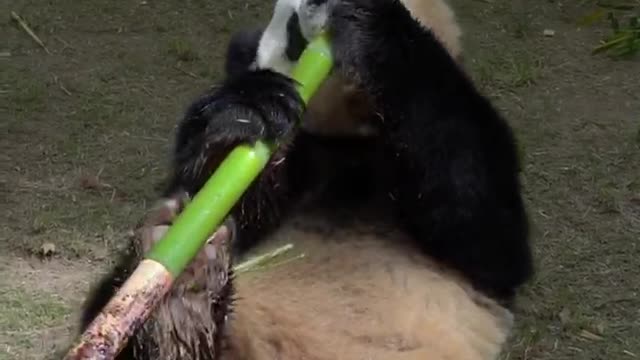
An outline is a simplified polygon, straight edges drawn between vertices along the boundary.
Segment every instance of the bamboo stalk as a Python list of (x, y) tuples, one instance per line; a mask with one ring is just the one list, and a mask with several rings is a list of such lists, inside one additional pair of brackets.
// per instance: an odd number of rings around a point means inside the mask
[[(172, 283), (197, 254), (210, 236), (222, 222), (232, 208), (266, 165), (272, 152), (272, 147), (258, 140), (253, 146), (245, 145), (238, 146), (229, 154), (210, 178), (177, 218), (164, 236), (151, 250), (115, 295), (79, 338), (76, 345), (65, 356), (64, 360), (112, 360), (126, 344), (129, 338), (146, 320), (164, 296), (170, 291)], [(306, 47), (291, 75), (298, 84), (297, 89), (302, 99), (306, 104), (331, 71), (333, 63), (327, 38), (321, 35)]]
[(173, 282), (173, 278), (168, 270), (161, 264), (153, 260), (145, 259), (138, 266), (125, 283), (79, 338), (78, 343), (66, 355), (64, 360), (78, 360), (82, 359), (105, 360), (111, 360), (123, 349), (129, 339), (140, 324), (146, 319), (170, 289)]

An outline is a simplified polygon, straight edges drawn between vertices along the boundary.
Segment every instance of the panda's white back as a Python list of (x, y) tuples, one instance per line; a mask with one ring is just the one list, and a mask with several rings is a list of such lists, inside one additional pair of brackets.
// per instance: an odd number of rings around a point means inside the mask
[(509, 311), (473, 290), (458, 278), (408, 246), (399, 234), (363, 228), (338, 229), (334, 232), (318, 231), (293, 224), (301, 219), (293, 219), (256, 250), (254, 254), (264, 253), (286, 243), (293, 243), (295, 247), (279, 264), (258, 271), (239, 274), (234, 281), (238, 296), (228, 323), (228, 354), (222, 359), (319, 359), (398, 359), (461, 360), (496, 359), (511, 329), (512, 316)]

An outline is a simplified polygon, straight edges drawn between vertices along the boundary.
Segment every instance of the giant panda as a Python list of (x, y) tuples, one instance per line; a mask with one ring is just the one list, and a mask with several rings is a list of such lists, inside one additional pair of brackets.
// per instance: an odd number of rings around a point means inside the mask
[[(528, 218), (521, 194), (518, 159), (511, 129), (487, 98), (478, 91), (450, 50), (399, 0), (302, 0), (310, 7), (323, 5), (338, 76), (367, 96), (371, 110), (367, 123), (376, 131), (336, 136), (294, 126), (298, 119), (306, 117), (305, 106), (285, 72), (245, 63), (246, 68), (229, 66), (226, 80), (192, 103), (178, 127), (173, 168), (163, 202), (149, 216), (118, 265), (98, 285), (85, 306), (82, 328), (86, 327), (126, 278), (146, 249), (158, 239), (191, 196), (196, 193), (228, 151), (238, 144), (265, 138), (279, 145), (268, 165), (239, 202), (148, 321), (133, 337), (117, 359), (245, 359), (250, 360), (283, 359), (401, 359), (460, 360), (497, 359), (515, 321), (512, 311), (517, 291), (533, 274)], [(290, 243), (295, 247), (283, 260), (248, 272), (233, 274), (232, 266)], [(231, 41), (229, 54), (243, 54), (257, 59), (262, 30), (242, 33), (242, 41)]]

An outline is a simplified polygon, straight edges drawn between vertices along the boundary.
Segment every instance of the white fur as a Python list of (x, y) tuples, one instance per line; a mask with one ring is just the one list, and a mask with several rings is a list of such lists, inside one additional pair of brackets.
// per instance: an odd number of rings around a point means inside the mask
[(310, 5), (307, 0), (277, 0), (274, 10), (274, 14), (269, 24), (265, 30), (259, 44), (257, 52), (257, 68), (268, 69), (290, 76), (293, 64), (286, 56), (286, 51), (288, 39), (287, 30), (287, 22), (294, 12), (298, 15), (301, 33), (306, 40), (311, 41), (325, 26), (328, 14), (328, 3), (317, 5)]
[(328, 15), (328, 2), (320, 5), (312, 5), (308, 3), (308, 0), (302, 0), (299, 5), (297, 12), (299, 19), (300, 26), (302, 34), (308, 42), (310, 41), (323, 30), (326, 24)]
[(265, 30), (259, 44), (257, 52), (257, 67), (263, 69), (271, 69), (286, 75), (290, 74), (293, 63), (287, 59), (285, 52), (286, 52), (288, 38), (287, 33), (287, 23), (289, 19), (300, 6), (301, 0), (277, 0), (274, 10), (274, 14), (269, 24)]
[(254, 271), (237, 274), (235, 281), (237, 297), (227, 328), (229, 339), (222, 360), (300, 360), (354, 360), (377, 359), (412, 360), (496, 360), (508, 336), (514, 319), (511, 312), (475, 290), (463, 279), (447, 270), (409, 245), (403, 235), (387, 231), (384, 237), (363, 234), (363, 229), (340, 229), (330, 235), (322, 235), (297, 224), (329, 226), (299, 217), (285, 222), (282, 228), (248, 256), (262, 254), (286, 243), (295, 243), (293, 250), (272, 263)]

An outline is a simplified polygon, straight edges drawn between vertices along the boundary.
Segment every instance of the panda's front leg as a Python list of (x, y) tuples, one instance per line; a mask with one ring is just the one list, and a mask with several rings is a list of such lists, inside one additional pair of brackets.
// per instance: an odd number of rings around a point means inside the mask
[(477, 287), (506, 301), (510, 299), (514, 292), (532, 273), (531, 251), (528, 242), (528, 221), (521, 193), (518, 175), (519, 166), (512, 131), (487, 98), (479, 93), (464, 72), (432, 33), (415, 21), (400, 0), (329, 0), (334, 2), (330, 12), (328, 25), (337, 66), (349, 78), (357, 83), (371, 96), (376, 107), (382, 138), (395, 159), (391, 165), (396, 179), (393, 191), (406, 229), (425, 252), (459, 271)]
[(331, 40), (332, 48), (337, 68), (348, 78), (355, 81), (374, 96), (387, 96), (394, 93), (398, 96), (405, 93), (414, 84), (422, 80), (424, 73), (421, 68), (425, 63), (425, 46), (438, 43), (434, 37), (421, 25), (413, 17), (400, 0), (329, 0), (327, 27)]
[(201, 188), (220, 163), (235, 146), (244, 143), (252, 143), (259, 139), (277, 143), (278, 150), (260, 175), (250, 187), (232, 211), (230, 220), (235, 222), (236, 234), (233, 245), (235, 251), (249, 246), (277, 224), (290, 201), (286, 155), (289, 145), (295, 134), (293, 126), (305, 109), (291, 79), (269, 70), (245, 72), (229, 78), (219, 87), (212, 89), (190, 106), (178, 127), (173, 167), (172, 180), (166, 191), (167, 197), (182, 192), (192, 196)]

